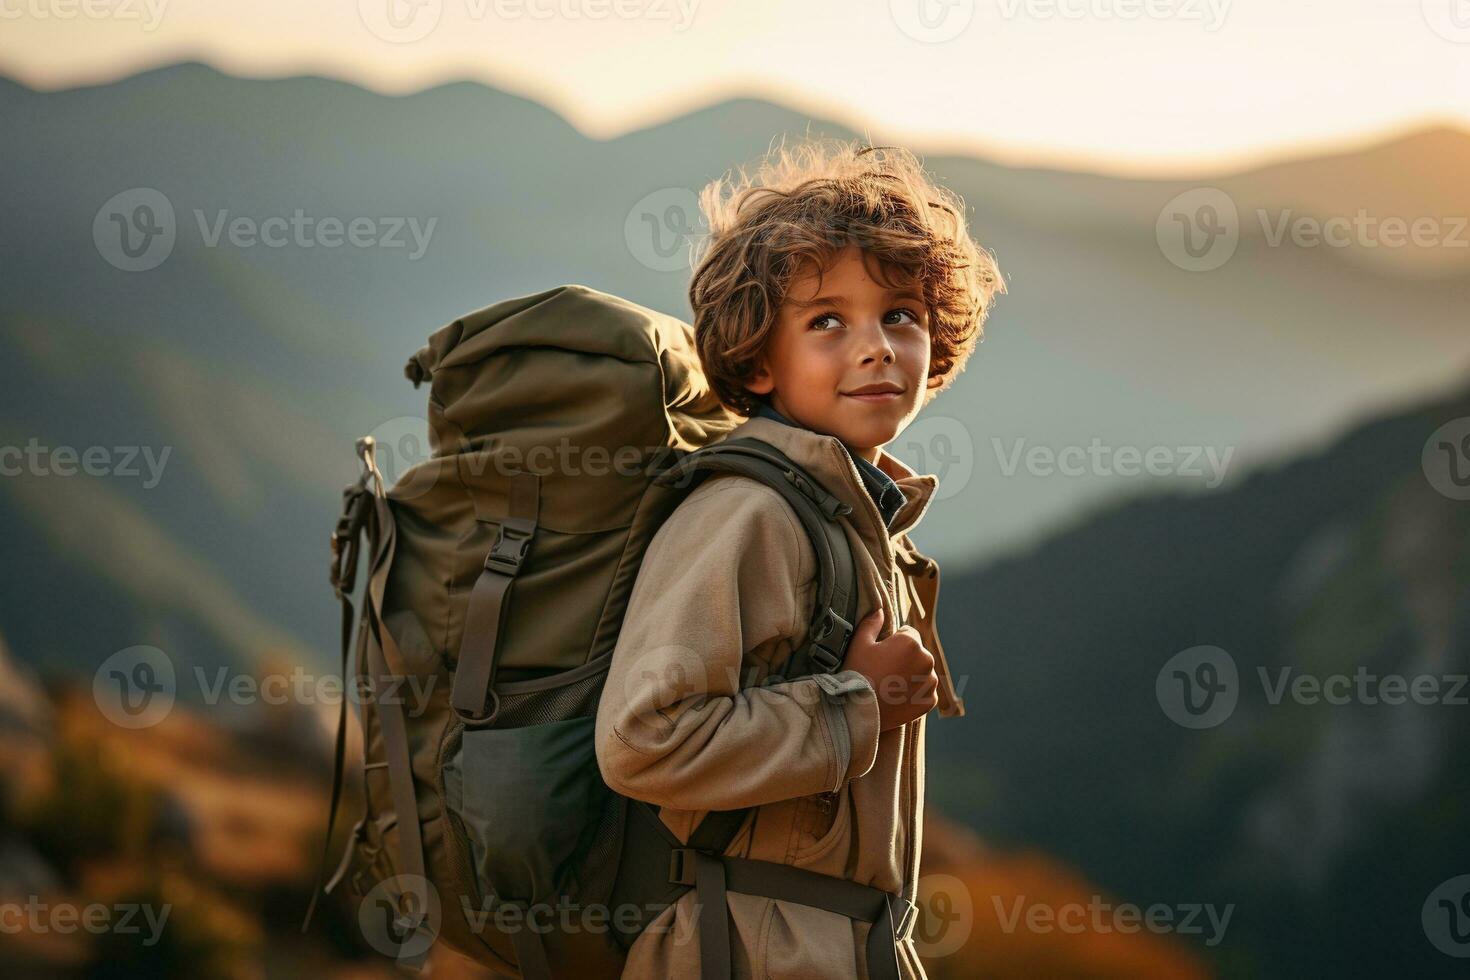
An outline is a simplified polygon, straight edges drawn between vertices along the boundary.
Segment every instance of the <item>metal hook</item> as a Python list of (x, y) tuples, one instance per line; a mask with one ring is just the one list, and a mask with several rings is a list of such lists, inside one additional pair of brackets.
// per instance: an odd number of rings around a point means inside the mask
[(376, 439), (371, 436), (365, 436), (357, 440), (356, 445), (357, 454), (362, 464), (363, 470), (359, 478), (359, 484), (365, 489), (369, 489), (369, 478), (371, 478), (371, 488), (376, 497), (385, 497), (385, 491), (381, 474), (376, 463)]

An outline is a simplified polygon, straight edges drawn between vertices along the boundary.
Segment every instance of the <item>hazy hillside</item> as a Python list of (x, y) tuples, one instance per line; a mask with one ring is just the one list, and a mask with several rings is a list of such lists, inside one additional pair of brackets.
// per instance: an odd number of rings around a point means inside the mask
[[(255, 707), (251, 724), (240, 732), (223, 729), (213, 714), (176, 710), (156, 726), (129, 731), (100, 717), (84, 686), (54, 679), (49, 690), (12, 661), (0, 644), (0, 884), (0, 903), (25, 903), (32, 894), (52, 907), (138, 901), (149, 911), (137, 916), (139, 932), (101, 935), (12, 925), (0, 931), (0, 959), (10, 976), (51, 979), (173, 977), (244, 980), (311, 975), (348, 980), (402, 976), (365, 942), (356, 924), (358, 910), (340, 895), (325, 904), (310, 935), (297, 932), (314, 874), (329, 778), (323, 753), (324, 740), (283, 739), (299, 709)], [(992, 909), (991, 898), (1055, 905), (1086, 900), (1096, 887), (1067, 865), (1036, 851), (1001, 852), (931, 810), (925, 828), (926, 917), (919, 929), (934, 980), (982, 975), (1002, 980), (1024, 980), (1042, 971), (1098, 980), (1181, 980), (1207, 976), (1200, 959), (1176, 938), (1148, 935), (1007, 931)], [(433, 954), (433, 976), (442, 980), (493, 980), (493, 975), (441, 947)], [(956, 919), (952, 899), (963, 903), (966, 913)]]
[[(942, 625), (950, 661), (968, 680), (966, 718), (937, 722), (929, 791), (937, 804), (993, 840), (1035, 843), (1094, 874), (1104, 886), (1134, 901), (1236, 902), (1239, 909), (1226, 942), (1208, 955), (1229, 976), (1458, 976), (1456, 963), (1426, 941), (1419, 910), (1431, 890), (1470, 864), (1470, 732), (1463, 679), (1470, 670), (1470, 505), (1436, 492), (1420, 467), (1425, 442), (1443, 422), (1470, 417), (1470, 388), (1455, 397), (1359, 427), (1323, 452), (1250, 477), (1227, 493), (1136, 502), (1102, 513), (1028, 553), (944, 582)], [(1172, 723), (1155, 689), (1169, 658), (1202, 644), (1224, 649), (1238, 669), (1238, 706), (1220, 724), (1194, 731)], [(1289, 693), (1272, 702), (1286, 668), (1318, 678), (1365, 673), (1371, 696), (1384, 676), (1433, 677), (1444, 699), (1432, 704), (1371, 702), (1354, 693), (1347, 704), (1297, 702)]]
[[(230, 561), (266, 606), (292, 608), (286, 625), (299, 632), (315, 621), (299, 579), (262, 574), (277, 555), (311, 561), (354, 437), (423, 407), (398, 370), (427, 333), (457, 314), (507, 296), (578, 281), (683, 315), (688, 272), (677, 270), (678, 231), (693, 227), (692, 194), (704, 181), (758, 154), (780, 133), (852, 134), (767, 103), (734, 100), (610, 142), (588, 141), (546, 109), (475, 83), (456, 83), (396, 99), (317, 77), (246, 81), (191, 63), (143, 73), (109, 86), (42, 94), (0, 81), (0, 117), (12, 141), (0, 244), (9, 279), (0, 306), (0, 350), (19, 375), (0, 397), (1, 417), (46, 440), (91, 444), (105, 428), (176, 448), (170, 477), (148, 499), (169, 531), (190, 533), (207, 553), (246, 536), (277, 539), (286, 549)], [(1138, 492), (1148, 477), (1008, 475), (1004, 460), (1015, 446), (1201, 446), (1234, 453), (1227, 480), (1254, 460), (1334, 432), (1348, 419), (1389, 406), (1470, 368), (1470, 339), (1461, 313), (1470, 297), (1470, 249), (1298, 248), (1266, 244), (1252, 209), (1445, 215), (1470, 213), (1461, 174), (1470, 158), (1470, 134), (1434, 131), (1354, 154), (1183, 181), (1131, 181), (936, 156), (927, 162), (973, 206), (972, 228), (997, 254), (1011, 287), (968, 374), (897, 447), (912, 462), (949, 450), (948, 485), (917, 537), (946, 562), (969, 563), (1032, 537), (1088, 502)], [(1180, 192), (1201, 184), (1227, 189), (1241, 212), (1242, 243), (1228, 264), (1210, 273), (1183, 272), (1163, 255), (1154, 229), (1162, 207)], [(127, 273), (106, 262), (92, 236), (99, 208), (131, 187), (159, 190), (174, 211), (177, 241), (161, 266)], [(307, 219), (415, 220), (425, 234), (423, 255), (406, 229), (399, 247), (231, 246), (228, 235), (208, 243), (230, 220), (290, 217), (299, 209)], [(321, 502), (321, 510), (279, 506), (284, 500)], [(1206, 477), (1184, 473), (1176, 482), (1198, 488)], [(637, 238), (653, 222), (664, 238)]]
[[(1446, 975), (1453, 962), (1426, 944), (1419, 909), (1433, 886), (1470, 866), (1463, 708), (1270, 704), (1255, 671), (1464, 673), (1470, 653), (1470, 511), (1426, 485), (1419, 455), (1438, 424), (1470, 414), (1470, 250), (1272, 245), (1257, 215), (1448, 217), (1470, 213), (1470, 134), (1431, 130), (1366, 150), (1184, 181), (1125, 180), (937, 157), (927, 163), (970, 201), (975, 234), (995, 251), (1011, 285), (968, 372), (892, 450), (946, 480), (915, 538), (944, 563), (943, 631), (970, 713), (932, 728), (930, 799), (994, 848), (982, 854), (957, 830), (955, 874), (982, 903), (1011, 889), (1070, 900), (1094, 890), (1139, 903), (1236, 903), (1237, 915), (1218, 947), (1185, 938), (1082, 948), (1027, 936), (985, 952), (1023, 975), (1180, 976), (1211, 970), (1230, 977)], [(0, 447), (38, 447), (41, 461), (0, 479), (0, 625), (21, 664), (84, 679), (112, 652), (141, 643), (165, 648), (179, 668), (331, 663), (337, 610), (326, 585), (327, 542), (359, 434), (403, 433), (424, 406), (400, 368), (429, 332), (459, 314), (508, 296), (577, 281), (687, 316), (676, 246), (695, 188), (809, 121), (773, 104), (735, 100), (611, 142), (588, 141), (543, 107), (467, 82), (395, 99), (319, 78), (248, 81), (186, 63), (97, 88), (42, 94), (0, 80), (0, 124), (8, 138), (0, 224)], [(321, 725), (311, 712), (264, 720), (220, 710), (130, 742), (88, 727), (86, 701), (0, 668), (0, 742), (27, 808), (5, 813), (0, 848), (55, 819), (79, 821), (75, 840), (143, 847), (87, 813), (164, 813), (166, 829), (227, 827), (253, 844), (243, 869), (213, 835), (189, 837), (208, 882), (198, 940), (254, 951), (282, 891), (299, 893), (303, 858), (268, 827), (272, 805), (304, 841), (324, 778), (314, 756), (281, 777), (301, 799), (287, 800), (264, 762), (310, 742)], [(1202, 475), (1150, 478), (1009, 471), (1011, 457), (1096, 443), (1115, 448), (1211, 451), (1231, 461), (1214, 493)], [(1205, 643), (1228, 651), (1241, 676), (1240, 706), (1220, 726), (1192, 731), (1168, 721), (1155, 690), (1171, 656)], [(1165, 254), (1156, 229), (1168, 202), (1198, 186), (1225, 190), (1240, 216), (1236, 253), (1214, 272), (1185, 272)], [(398, 247), (230, 245), (227, 222), (293, 218), (433, 223), (421, 256), (406, 230)], [(90, 894), (181, 887), (177, 878), (137, 879), (136, 856), (62, 854), (60, 837), (12, 849), (29, 880)], [(159, 211), (103, 205), (134, 187), (157, 190), (173, 213), (174, 247), (156, 268), (124, 272), (113, 216), (158, 228)], [(62, 475), (53, 449), (101, 450), (104, 475)], [(90, 780), (80, 813), (48, 789), (58, 771)], [(154, 796), (173, 764), (198, 754), (188, 785)], [(149, 777), (142, 789), (115, 776), (119, 765)], [(221, 786), (256, 790), (235, 810)]]

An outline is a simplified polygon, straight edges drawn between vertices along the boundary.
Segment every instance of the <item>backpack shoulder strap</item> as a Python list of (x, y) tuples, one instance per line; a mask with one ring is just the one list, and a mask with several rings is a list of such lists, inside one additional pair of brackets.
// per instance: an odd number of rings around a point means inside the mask
[[(814, 548), (817, 557), (818, 581), (812, 620), (802, 649), (793, 652), (786, 671), (787, 679), (839, 671), (852, 635), (858, 597), (856, 568), (850, 545), (839, 519), (852, 511), (808, 472), (775, 447), (761, 440), (745, 437), (716, 443), (687, 454), (654, 481), (665, 486), (693, 486), (717, 472), (733, 472), (751, 477), (776, 490), (795, 511)], [(687, 847), (716, 854), (724, 854), (754, 808), (708, 812), (687, 842)], [(658, 819), (651, 809), (643, 816)]]
[(785, 675), (790, 679), (820, 672), (831, 673), (839, 671), (854, 629), (858, 597), (856, 569), (850, 543), (838, 519), (851, 513), (852, 508), (838, 499), (808, 472), (771, 444), (754, 438), (744, 437), (719, 442), (685, 455), (654, 481), (665, 486), (689, 486), (717, 472), (735, 472), (758, 480), (777, 491), (795, 511), (814, 548), (817, 560), (818, 582), (813, 615), (803, 647), (793, 653)]

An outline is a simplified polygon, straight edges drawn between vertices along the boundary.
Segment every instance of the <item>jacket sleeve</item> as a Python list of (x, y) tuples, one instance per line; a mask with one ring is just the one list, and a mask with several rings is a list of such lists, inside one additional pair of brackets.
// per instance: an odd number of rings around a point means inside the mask
[(683, 810), (721, 810), (761, 805), (837, 789), (870, 769), (877, 755), (879, 720), (876, 692), (865, 677), (853, 670), (786, 681), (774, 676), (744, 688), (746, 654), (777, 638), (804, 635), (814, 589), (815, 553), (790, 506), (773, 490), (745, 477), (718, 477), (701, 486), (676, 508), (650, 542), (634, 587), (599, 704), (596, 751), (604, 781), (621, 795)]

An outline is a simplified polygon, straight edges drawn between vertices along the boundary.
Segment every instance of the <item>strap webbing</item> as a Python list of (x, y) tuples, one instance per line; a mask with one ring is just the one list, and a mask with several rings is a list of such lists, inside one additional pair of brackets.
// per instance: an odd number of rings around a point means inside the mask
[(540, 487), (538, 474), (519, 473), (512, 477), (507, 517), (499, 524), (494, 543), (469, 597), (463, 634), (451, 692), (451, 705), (462, 717), (480, 721), (485, 720), (486, 701), (492, 698), (498, 646), (509, 604), (509, 594), (527, 553), (538, 522)]
[(528, 915), (522, 917), (522, 923), (510, 933), (516, 955), (518, 969), (523, 980), (554, 980), (549, 964), (542, 935), (531, 927)]
[[(319, 900), (340, 878), (340, 873), (334, 874), (330, 883), (324, 885), (331, 845), (344, 784), (347, 698), (343, 696), (339, 710), (334, 752), (333, 775), (328, 822), (311, 899), (302, 924), (302, 933), (308, 930)], [(341, 654), (342, 676), (345, 684), (348, 676), (351, 635), (355, 617), (350, 593), (342, 596)]]
[[(369, 530), (369, 550), (376, 550), (376, 536), (368, 519), (368, 492), (365, 477), (347, 488), (343, 495), (343, 509), (331, 539), (332, 558), (331, 583), (341, 606), (340, 653), (341, 674), (345, 688), (349, 675), (352, 631), (356, 620), (352, 597), (359, 565), (359, 543), (363, 530)], [(347, 714), (347, 700), (345, 694), (339, 706), (334, 749), (333, 773), (328, 822), (311, 899), (302, 924), (302, 932), (308, 930), (321, 895), (330, 891), (339, 879), (351, 850), (350, 845), (337, 872), (327, 884), (323, 884), (328, 865), (331, 844), (344, 785)]]
[[(374, 497), (378, 519), (378, 532), (383, 541), (382, 556), (369, 581), (367, 611), (370, 630), (367, 642), (368, 666), (374, 681), (369, 703), (378, 720), (388, 772), (399, 843), (398, 873), (427, 888), (427, 880), (411, 754), (403, 703), (406, 663), (391, 633), (382, 621), (381, 602), (386, 579), (396, 550), (396, 530), (391, 510), (385, 497)], [(427, 909), (417, 904), (411, 913), (405, 913), (412, 936), (422, 926)], [(427, 955), (427, 946), (419, 956), (398, 958), (401, 965), (420, 966)]]
[[(729, 980), (732, 974), (729, 944), (728, 891), (819, 908), (872, 924), (866, 944), (867, 976), (873, 980), (900, 980), (897, 943), (911, 933), (917, 908), (898, 895), (852, 881), (783, 864), (686, 850), (684, 859), (693, 863), (692, 881), (699, 905), (701, 980)], [(691, 876), (686, 862), (680, 881), (688, 884)]]
[(726, 890), (727, 886), (726, 866), (717, 856), (701, 852), (694, 852), (696, 897), (699, 904), (698, 918), (701, 975), (705, 980), (730, 979), (732, 970)]
[(695, 829), (685, 846), (721, 854), (725, 853), (754, 807), (733, 810), (708, 812)]

